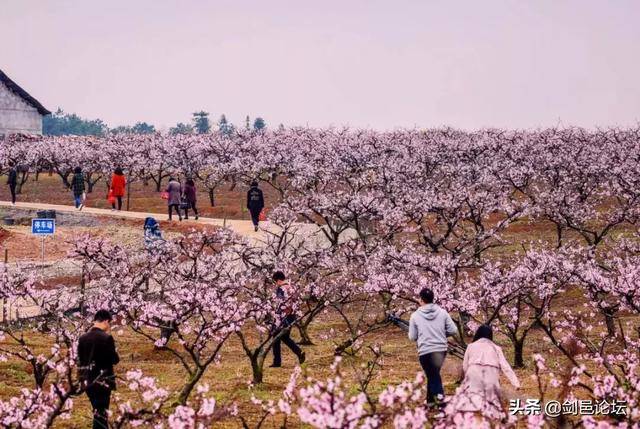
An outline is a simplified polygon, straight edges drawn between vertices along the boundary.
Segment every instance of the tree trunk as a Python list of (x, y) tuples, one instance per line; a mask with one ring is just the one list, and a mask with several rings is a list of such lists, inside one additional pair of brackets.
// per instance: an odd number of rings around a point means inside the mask
[(70, 174), (71, 174), (71, 171), (70, 171), (66, 173), (57, 172), (61, 179), (65, 188), (69, 189), (71, 186), (71, 184), (68, 179)]
[(346, 351), (346, 350), (354, 344), (354, 339), (348, 339), (343, 342), (337, 346), (336, 347), (334, 353), (335, 356), (342, 356)]
[(87, 185), (87, 193), (92, 193), (94, 188), (95, 182), (89, 179)]
[(95, 173), (88, 173), (85, 177), (85, 178), (87, 185), (87, 193), (92, 193), (94, 188), (97, 183), (102, 177), (100, 174), (97, 179), (93, 179)]
[(214, 190), (213, 188), (209, 188), (209, 198), (211, 207), (214, 207), (215, 205), (215, 201)]
[(34, 372), (34, 376), (35, 380), (36, 388), (41, 389), (43, 388), (44, 383), (46, 379), (46, 371), (41, 364), (36, 363), (33, 368)]
[(85, 269), (84, 265), (83, 265), (81, 273), (80, 286), (81, 297), (80, 298), (80, 312), (83, 316), (86, 315), (85, 306), (85, 296), (86, 282)]
[(130, 181), (127, 181), (127, 201), (126, 210), (129, 211), (130, 209), (130, 194), (131, 196), (130, 187)]
[(524, 346), (524, 341), (523, 339), (521, 340), (515, 340), (514, 343), (514, 368), (524, 368), (523, 352)]
[(177, 400), (177, 404), (181, 405), (185, 405), (189, 397), (195, 386), (201, 378), (204, 373), (204, 369), (199, 367), (191, 377), (187, 383), (183, 387)]
[(254, 354), (250, 356), (253, 378), (253, 384), (259, 384), (263, 382), (263, 374), (264, 362), (266, 355), (265, 353)]
[(27, 181), (28, 175), (28, 173), (24, 171), (22, 171), (21, 173), (20, 171), (21, 178), (17, 182), (16, 190), (16, 194), (21, 194), (22, 192), (22, 188), (23, 184)]
[(305, 323), (299, 322), (297, 326), (300, 334), (301, 340), (299, 343), (301, 345), (310, 346), (314, 345), (308, 333), (308, 329), (309, 323)]
[(158, 178), (156, 182), (155, 180), (156, 186), (156, 192), (161, 192), (162, 176), (162, 171), (161, 169), (158, 173)]
[(557, 223), (556, 224), (557, 242), (557, 247), (559, 250), (562, 246), (562, 230), (561, 226)]
[(604, 312), (606, 326), (607, 328), (608, 335), (612, 337), (616, 335), (616, 331), (615, 320), (614, 315), (615, 311), (611, 309), (604, 309), (603, 314)]
[(471, 316), (468, 312), (464, 311), (460, 311), (459, 313), (460, 319), (460, 324), (462, 329), (460, 331), (460, 336), (463, 341), (464, 341), (463, 334), (469, 335), (470, 336), (472, 334), (469, 329), (468, 326), (469, 321), (471, 320)]
[(481, 253), (482, 253), (480, 244), (476, 241), (474, 244), (474, 253), (473, 257), (474, 261), (478, 264), (481, 264)]

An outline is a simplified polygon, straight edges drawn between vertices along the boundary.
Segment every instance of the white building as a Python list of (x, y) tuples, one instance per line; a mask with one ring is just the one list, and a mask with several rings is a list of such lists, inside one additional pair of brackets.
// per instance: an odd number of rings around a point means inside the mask
[(41, 104), (0, 70), (0, 136), (17, 133), (30, 134), (42, 134), (42, 117), (51, 113)]

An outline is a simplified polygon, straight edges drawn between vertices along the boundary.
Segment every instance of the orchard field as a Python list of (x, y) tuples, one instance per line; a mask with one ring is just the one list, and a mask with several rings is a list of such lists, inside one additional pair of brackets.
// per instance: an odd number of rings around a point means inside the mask
[[(165, 212), (159, 193), (170, 176), (195, 178), (200, 208), (207, 217), (247, 218), (242, 209), (248, 182), (258, 179), (268, 201), (268, 226), (249, 238), (224, 228), (207, 228), (197, 223), (161, 223), (168, 240), (159, 252), (149, 253), (142, 247), (142, 226), (132, 220), (92, 220), (80, 212), (60, 231), (63, 237), (54, 258), (81, 268), (73, 275), (61, 275), (13, 260), (1, 266), (0, 293), (4, 306), (0, 342), (0, 423), (11, 428), (88, 427), (91, 413), (77, 376), (74, 347), (96, 309), (108, 308), (118, 316), (114, 334), (121, 357), (117, 394), (112, 398), (110, 424), (114, 427), (265, 427), (369, 428), (472, 427), (639, 427), (640, 243), (640, 129), (547, 129), (535, 131), (484, 130), (470, 133), (452, 129), (386, 132), (295, 128), (228, 135), (118, 135), (105, 138), (11, 136), (0, 145), (0, 162), (4, 169), (17, 164), (21, 189), (19, 200), (58, 203), (72, 200), (66, 188), (76, 165), (84, 169), (90, 205), (105, 207), (106, 180), (115, 167), (122, 167), (131, 185), (131, 210)], [(443, 370), (447, 401), (442, 409), (425, 408), (425, 389), (414, 344), (390, 321), (389, 314), (407, 318), (418, 305), (417, 292), (426, 285), (435, 291), (437, 302), (451, 314), (459, 329)], [(504, 379), (504, 403), (488, 403), (483, 412), (473, 416), (456, 411), (462, 362), (454, 351), (463, 349), (480, 323), (490, 323), (524, 387), (516, 393)], [(278, 315), (269, 278), (274, 270), (283, 270), (298, 291), (289, 301), (299, 316), (292, 333), (306, 351), (307, 361), (300, 366), (285, 347), (283, 368), (269, 368)], [(510, 414), (507, 401), (516, 398), (568, 404), (561, 415)], [(28, 242), (23, 227), (7, 227), (1, 243), (16, 252)], [(577, 400), (593, 400), (600, 408), (577, 413), (568, 409)], [(173, 330), (167, 342), (159, 336), (162, 327)]]

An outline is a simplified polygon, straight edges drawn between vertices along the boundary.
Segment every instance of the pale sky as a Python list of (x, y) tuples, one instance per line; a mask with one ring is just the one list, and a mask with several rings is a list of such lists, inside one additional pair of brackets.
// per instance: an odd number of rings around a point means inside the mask
[(204, 109), (216, 120), (223, 112), (234, 123), (243, 124), (246, 115), (264, 117), (268, 125), (342, 126), (376, 128), (453, 126), (468, 129), (487, 127), (529, 128), (561, 124), (582, 126), (637, 125), (640, 119), (640, 0), (428, 1), (354, 1), (258, 0), (254, 1), (158, 0), (63, 1), (0, 0), (0, 68), (51, 111), (59, 107), (89, 118), (102, 118), (110, 127), (144, 120), (161, 128), (188, 121), (193, 111)]

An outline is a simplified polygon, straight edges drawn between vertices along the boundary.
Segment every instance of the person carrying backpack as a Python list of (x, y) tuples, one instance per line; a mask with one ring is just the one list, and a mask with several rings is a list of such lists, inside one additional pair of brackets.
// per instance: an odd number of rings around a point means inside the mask
[(254, 180), (251, 184), (251, 186), (247, 194), (247, 207), (250, 212), (255, 231), (257, 232), (259, 223), (260, 215), (264, 207), (264, 199), (262, 190), (260, 190), (258, 186), (258, 182)]
[(77, 166), (74, 170), (74, 174), (72, 180), (71, 188), (73, 193), (75, 206), (76, 209), (80, 210), (84, 207), (85, 185), (84, 176), (81, 167)]

